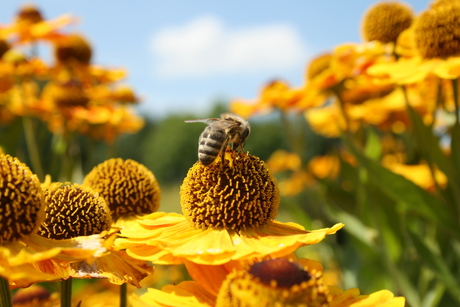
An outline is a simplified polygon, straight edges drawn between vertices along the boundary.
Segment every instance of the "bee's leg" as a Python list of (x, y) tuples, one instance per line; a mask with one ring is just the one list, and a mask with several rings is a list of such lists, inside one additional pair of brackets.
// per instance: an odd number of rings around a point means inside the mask
[(244, 142), (240, 142), (238, 146), (240, 148), (241, 152), (245, 154), (246, 156), (246, 153), (244, 149), (245, 144), (245, 140)]
[(224, 167), (226, 150), (227, 150), (228, 141), (228, 139), (229, 141), (228, 136), (225, 141), (223, 143), (220, 151), (221, 159), (221, 164), (222, 168)]

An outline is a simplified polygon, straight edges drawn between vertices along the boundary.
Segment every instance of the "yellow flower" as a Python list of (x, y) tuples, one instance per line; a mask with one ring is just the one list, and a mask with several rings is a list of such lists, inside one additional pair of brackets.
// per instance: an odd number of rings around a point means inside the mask
[[(388, 48), (380, 43), (374, 42), (365, 44), (345, 44), (337, 47), (329, 54), (323, 55), (313, 60), (307, 70), (304, 102), (310, 101), (310, 106), (305, 113), (308, 121), (316, 132), (329, 137), (337, 137), (342, 130), (353, 131), (359, 127), (358, 122), (354, 122), (348, 115), (351, 106), (362, 103), (369, 99), (383, 96), (392, 91), (394, 86), (389, 83), (384, 83), (378, 78), (367, 73), (368, 68), (377, 62), (386, 61), (389, 53)], [(325, 105), (321, 108), (311, 108), (311, 107)], [(317, 60), (319, 68), (315, 68)], [(324, 104), (329, 100), (331, 104)]]
[(377, 64), (367, 70), (370, 74), (382, 77), (389, 77), (390, 82), (398, 84), (411, 84), (423, 80), (429, 76), (434, 75), (444, 79), (457, 79), (460, 75), (460, 44), (457, 37), (451, 34), (459, 27), (460, 13), (460, 4), (450, 1), (446, 1), (441, 4), (433, 6), (418, 16), (413, 26), (409, 28), (407, 33), (410, 46), (415, 45), (416, 51), (416, 55), (408, 58), (401, 58), (396, 62)]
[(286, 82), (282, 80), (273, 80), (265, 85), (262, 89), (259, 96), (254, 102), (244, 101), (241, 99), (237, 99), (232, 102), (230, 107), (232, 111), (245, 117), (249, 117), (258, 114), (267, 113), (274, 109), (277, 109), (285, 111), (290, 110), (301, 110), (311, 106), (304, 99), (306, 94), (303, 87), (293, 88)]
[(322, 156), (316, 156), (309, 161), (308, 167), (309, 171), (317, 178), (322, 179), (330, 178), (328, 179), (335, 179), (340, 171), (340, 162), (338, 157), (334, 155), (326, 155)]
[(112, 223), (112, 220), (109, 209), (104, 199), (94, 191), (88, 187), (77, 184), (54, 182), (44, 188), (45, 210), (45, 217), (37, 231), (37, 234), (52, 239), (59, 240), (102, 233), (104, 231), (109, 230)]
[(176, 286), (168, 285), (159, 290), (150, 288), (139, 298), (149, 306), (175, 306), (214, 307), (235, 306), (237, 302), (239, 306), (307, 306), (352, 307), (358, 306), (365, 307), (385, 306), (390, 307), (403, 307), (405, 303), (405, 297), (395, 297), (389, 290), (383, 290), (367, 295), (360, 295), (359, 289), (355, 288), (344, 291), (334, 286), (326, 286), (323, 281), (321, 264), (315, 261), (307, 259), (300, 259), (295, 262), (280, 258), (260, 261), (225, 273), (225, 268), (215, 268), (214, 266), (202, 267), (202, 273), (206, 276), (211, 276), (205, 271), (223, 272), (215, 276), (214, 282), (222, 285), (217, 293), (208, 291), (209, 286), (203, 286), (204, 279), (197, 281), (188, 281), (182, 282)]
[(21, 289), (15, 292), (12, 298), (12, 302), (14, 307), (33, 307), (37, 306), (48, 307), (56, 307), (60, 306), (60, 299), (57, 292), (51, 293), (46, 289), (40, 285), (34, 284), (27, 288)]
[(231, 260), (240, 260), (269, 255), (282, 256), (291, 253), (299, 247), (320, 242), (328, 234), (332, 234), (342, 228), (343, 224), (337, 224), (333, 227), (306, 232), (303, 227), (294, 223), (283, 223), (274, 221), (279, 203), (279, 197), (276, 183), (266, 168), (265, 164), (256, 157), (242, 153), (227, 153), (225, 166), (219, 162), (206, 167), (198, 163), (191, 168), (181, 188), (181, 201), (184, 215), (175, 214), (157, 213), (141, 217), (136, 224), (129, 228), (120, 230), (122, 238), (116, 239), (116, 245), (120, 248), (126, 248), (128, 254), (135, 258), (151, 261), (160, 264), (179, 264), (186, 260), (197, 263), (214, 265), (226, 263)]
[(145, 123), (143, 118), (136, 114), (134, 110), (127, 105), (118, 105), (116, 106), (91, 106), (87, 108), (80, 107), (74, 108), (74, 126), (79, 132), (92, 138), (92, 139), (104, 141), (108, 143), (113, 143), (119, 135), (126, 133), (135, 133), (142, 129)]
[(159, 185), (153, 173), (143, 165), (131, 159), (125, 160), (118, 158), (113, 158), (105, 161), (94, 167), (85, 177), (83, 181), (83, 185), (90, 187), (101, 195), (106, 201), (110, 210), (112, 218), (116, 221), (122, 217), (126, 217), (149, 214), (158, 210), (161, 198), (161, 193)]
[[(41, 236), (56, 240), (63, 246), (74, 245), (74, 249), (70, 248), (65, 251), (71, 253), (74, 258), (72, 262), (62, 256), (39, 262), (35, 265), (37, 269), (54, 275), (53, 281), (70, 277), (77, 278), (107, 278), (111, 282), (117, 284), (128, 282), (140, 288), (139, 281), (152, 272), (153, 268), (149, 267), (145, 262), (133, 259), (124, 252), (113, 250), (112, 245), (116, 232), (108, 232), (112, 223), (110, 211), (103, 197), (89, 187), (77, 184), (53, 182), (43, 184), (46, 207), (45, 211), (46, 216), (37, 232)], [(88, 254), (87, 249), (94, 250), (92, 254)]]
[[(407, 103), (417, 111), (424, 119), (429, 124), (433, 119), (433, 114), (438, 98), (438, 84), (428, 79), (413, 85), (406, 85), (405, 92), (399, 87), (389, 94), (381, 98), (370, 99), (362, 104), (354, 106), (349, 109), (349, 116), (356, 121), (361, 121), (376, 126), (385, 131), (392, 131), (396, 133), (400, 133), (405, 130), (411, 124), (407, 109)], [(447, 108), (453, 104), (451, 99), (444, 100)], [(449, 87), (448, 90), (443, 93), (451, 92)]]
[(280, 199), (277, 185), (275, 179), (268, 170), (264, 162), (253, 156), (242, 153), (237, 156), (226, 153), (228, 164), (217, 163), (207, 166), (197, 162), (189, 171), (181, 187), (181, 200), (182, 212), (194, 227), (206, 229), (206, 228), (225, 229), (239, 231), (245, 229), (250, 229), (264, 226), (273, 221), (277, 214)]
[(44, 19), (39, 9), (33, 5), (27, 4), (22, 6), (17, 15), (13, 23), (1, 29), (0, 34), (11, 36), (10, 35), (16, 36), (17, 40), (22, 43), (33, 41), (40, 39), (52, 41), (60, 36), (59, 29), (75, 21), (69, 14), (63, 15), (51, 20), (44, 20)]
[(349, 289), (345, 291), (337, 287), (329, 287), (330, 294), (332, 295), (332, 299), (330, 307), (405, 307), (405, 297), (395, 297), (393, 293), (387, 290), (381, 290), (376, 292), (369, 295), (360, 295), (359, 289), (355, 288)]
[(273, 152), (267, 162), (267, 166), (270, 171), (274, 174), (287, 170), (291, 170), (293, 171), (301, 169), (301, 159), (298, 154), (288, 152), (284, 150), (280, 149)]
[(284, 196), (294, 196), (298, 194), (303, 191), (306, 187), (311, 186), (316, 180), (305, 170), (301, 169), (293, 172), (287, 179), (282, 179), (279, 184), (280, 194)]
[(451, 56), (460, 56), (460, 45), (457, 36), (453, 34), (460, 25), (460, 7), (459, 3), (451, 1), (443, 4), (434, 6), (423, 12), (419, 15), (414, 26), (414, 37), (417, 48), (423, 58), (439, 58)]
[[(306, 120), (311, 127), (313, 131), (321, 135), (332, 138), (339, 137), (342, 132), (346, 129), (347, 123), (344, 117), (339, 105), (335, 104), (331, 104), (320, 108), (316, 108), (309, 110), (304, 113)], [(356, 131), (359, 126), (359, 122), (355, 121), (348, 122), (348, 129), (352, 131)]]
[(447, 184), (447, 178), (445, 174), (436, 168), (434, 171), (434, 179), (429, 167), (426, 163), (424, 163), (413, 165), (409, 165), (395, 162), (391, 163), (385, 164), (386, 167), (395, 173), (403, 176), (407, 179), (413, 182), (422, 188), (429, 191), (434, 191), (438, 186), (444, 188)]
[(54, 42), (55, 46), (55, 57), (59, 65), (87, 65), (90, 63), (92, 55), (92, 50), (90, 45), (88, 41), (82, 36), (78, 34), (72, 34), (63, 36), (58, 39)]
[(408, 6), (402, 3), (385, 1), (378, 3), (370, 8), (365, 15), (362, 22), (362, 33), (365, 40), (370, 41), (376, 40), (385, 43), (395, 42), (402, 31), (409, 27), (411, 25), (413, 18), (413, 12)]
[(44, 209), (43, 194), (40, 182), (38, 178), (25, 164), (20, 162), (19, 160), (8, 155), (0, 155), (0, 200), (0, 276), (7, 278), (12, 285), (19, 283), (29, 285), (37, 280), (52, 277), (50, 274), (39, 272), (31, 265), (35, 262), (48, 259), (57, 255), (61, 252), (61, 248), (56, 245), (52, 246), (40, 247), (35, 250), (32, 246), (37, 238), (33, 233), (40, 223), (44, 216)]
[(273, 109), (267, 105), (263, 105), (259, 104), (257, 100), (252, 101), (245, 99), (233, 99), (230, 103), (229, 109), (231, 113), (235, 113), (245, 118), (249, 118), (256, 115), (262, 115), (270, 113)]
[(331, 299), (329, 295), (327, 286), (322, 282), (322, 270), (313, 269), (282, 258), (277, 258), (254, 263), (246, 270), (235, 271), (227, 275), (226, 279), (222, 285), (216, 301), (216, 306), (220, 307), (243, 306), (254, 306), (267, 307), (271, 306), (302, 307), (328, 307)]
[[(72, 306), (85, 307), (120, 307), (120, 287), (111, 283), (99, 279), (98, 282), (94, 282), (86, 283), (73, 291), (72, 296)], [(135, 292), (135, 288), (128, 286), (127, 291), (127, 306), (136, 307), (148, 306), (141, 301), (140, 301), (139, 297)]]

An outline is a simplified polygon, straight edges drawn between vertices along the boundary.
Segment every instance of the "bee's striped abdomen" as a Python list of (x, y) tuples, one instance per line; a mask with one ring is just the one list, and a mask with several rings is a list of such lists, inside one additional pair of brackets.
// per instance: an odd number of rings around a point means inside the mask
[(213, 130), (208, 125), (204, 130), (200, 136), (199, 140), (198, 153), (198, 158), (200, 162), (204, 165), (208, 165), (212, 163), (220, 153), (223, 144), (226, 137), (224, 131), (217, 130)]

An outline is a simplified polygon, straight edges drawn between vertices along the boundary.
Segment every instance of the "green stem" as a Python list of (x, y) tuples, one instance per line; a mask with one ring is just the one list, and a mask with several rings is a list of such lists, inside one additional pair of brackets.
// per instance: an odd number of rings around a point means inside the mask
[(124, 283), (120, 286), (120, 307), (127, 307), (127, 285), (128, 284)]
[(31, 117), (25, 116), (23, 119), (23, 124), (26, 141), (30, 156), (32, 166), (34, 170), (34, 173), (38, 176), (40, 180), (44, 180), (44, 174), (40, 159), (40, 156), (38, 146), (35, 135), (35, 130), (33, 122)]
[(460, 121), (460, 115), (459, 96), (458, 81), (457, 79), (453, 79), (452, 82), (453, 89), (453, 93), (455, 109), (455, 117), (456, 121), (455, 124), (458, 125), (459, 125)]
[(0, 307), (12, 307), (12, 300), (11, 293), (9, 285), (8, 280), (2, 277), (0, 277)]
[(61, 281), (61, 291), (60, 295), (61, 307), (71, 307), (72, 291), (72, 278), (69, 278), (69, 279)]
[(293, 130), (287, 117), (286, 113), (282, 110), (280, 110), (280, 116), (283, 128), (284, 128), (286, 137), (287, 137), (289, 144), (292, 150), (295, 150), (295, 139), (293, 134)]
[[(427, 163), (429, 168), (430, 174), (435, 185), (436, 189), (436, 194), (440, 197), (442, 197), (441, 193), (440, 195), (441, 188), (438, 181), (436, 176), (436, 172), (435, 165), (432, 164), (434, 163), (430, 161), (426, 161), (429, 163)], [(409, 105), (409, 100), (405, 86), (401, 86), (403, 93), (404, 98), (405, 100), (405, 104), (408, 111), (409, 113), (410, 103)], [(417, 133), (417, 131), (414, 131), (414, 133)], [(434, 124), (434, 120), (433, 118), (433, 122)]]

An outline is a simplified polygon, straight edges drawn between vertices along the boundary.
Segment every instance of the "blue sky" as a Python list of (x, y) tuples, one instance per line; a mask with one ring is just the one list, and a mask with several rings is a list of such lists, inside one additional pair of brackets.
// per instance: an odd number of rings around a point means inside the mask
[[(139, 111), (154, 117), (180, 112), (192, 112), (198, 116), (208, 111), (217, 99), (230, 99), (234, 97), (255, 98), (263, 84), (274, 78), (282, 78), (295, 86), (302, 84), (304, 68), (311, 57), (328, 50), (341, 43), (361, 41), (360, 30), (361, 19), (366, 10), (378, 1), (345, 1), (341, 0), (303, 1), (238, 1), (185, 0), (177, 1), (132, 1), (122, 0), (100, 1), (80, 0), (76, 1), (55, 0), (19, 1), (2, 1), (0, 13), (0, 24), (10, 23), (22, 3), (35, 3), (48, 20), (68, 12), (81, 21), (67, 30), (84, 34), (93, 45), (94, 53), (93, 63), (111, 67), (127, 68), (129, 76), (125, 81), (144, 99)], [(429, 1), (406, 1), (418, 13), (427, 8)]]

